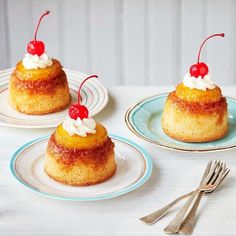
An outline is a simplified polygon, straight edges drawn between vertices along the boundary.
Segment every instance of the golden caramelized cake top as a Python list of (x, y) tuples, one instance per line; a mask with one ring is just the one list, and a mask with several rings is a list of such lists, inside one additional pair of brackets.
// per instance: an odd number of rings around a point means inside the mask
[(60, 74), (62, 70), (62, 66), (58, 60), (54, 59), (52, 59), (52, 65), (45, 68), (31, 69), (26, 69), (22, 63), (22, 61), (18, 62), (14, 71), (13, 74), (15, 73), (18, 78), (22, 80), (28, 80), (32, 81), (39, 80), (46, 80), (50, 78), (53, 78)]
[(190, 88), (185, 86), (183, 83), (180, 83), (176, 88), (175, 93), (178, 98), (187, 102), (194, 103), (213, 103), (218, 102), (221, 100), (222, 96), (221, 89), (217, 86), (216, 85), (214, 89), (207, 89), (206, 91), (193, 88), (193, 89)]
[(56, 142), (60, 145), (64, 146), (65, 148), (78, 149), (91, 149), (101, 145), (102, 144), (107, 140), (107, 132), (104, 126), (99, 123), (97, 123), (95, 129), (96, 129), (96, 133), (92, 134), (87, 134), (86, 138), (81, 136), (75, 134), (75, 135), (70, 136), (68, 132), (63, 128), (62, 124), (58, 126), (54, 134)]
[(194, 88), (192, 89), (182, 84), (179, 84), (176, 88), (176, 90), (172, 92), (168, 95), (168, 100), (177, 105), (180, 110), (184, 112), (189, 112), (193, 114), (209, 114), (213, 113), (224, 114), (227, 110), (227, 105), (226, 98), (222, 96), (220, 88), (216, 86), (212, 89), (207, 89), (206, 91)]
[(36, 69), (27, 69), (23, 66), (22, 61), (17, 64), (16, 68), (13, 72), (10, 79), (10, 88), (22, 92), (26, 92), (30, 94), (52, 94), (56, 92), (54, 91), (60, 87), (62, 88), (66, 88), (69, 93), (67, 78), (65, 73), (62, 69), (62, 66), (59, 61), (53, 59), (53, 64), (43, 69), (42, 68)]
[(72, 104), (69, 109), (68, 112), (69, 115), (67, 119), (65, 119), (63, 123), (59, 125), (54, 133), (51, 137), (56, 144), (61, 147), (65, 149), (71, 149), (76, 151), (96, 149), (98, 147), (102, 146), (110, 140), (110, 143), (112, 143), (110, 138), (107, 135), (107, 131), (105, 127), (101, 124), (96, 122), (92, 117), (89, 117), (89, 110), (85, 105), (81, 105), (81, 100), (80, 95), (81, 89), (84, 83), (89, 79), (98, 77), (95, 75), (91, 75), (84, 79), (84, 80), (80, 85), (78, 92), (78, 103)]

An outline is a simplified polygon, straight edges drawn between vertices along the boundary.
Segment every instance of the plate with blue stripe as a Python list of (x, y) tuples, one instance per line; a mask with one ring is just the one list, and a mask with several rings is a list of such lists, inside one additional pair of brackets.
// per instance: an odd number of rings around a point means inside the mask
[(120, 196), (126, 194), (139, 188), (150, 178), (152, 171), (152, 159), (146, 150), (139, 145), (123, 137), (110, 134), (110, 136), (115, 145), (115, 159), (117, 167), (116, 172), (111, 178), (104, 182), (99, 184), (83, 187), (68, 186), (55, 181), (48, 176), (47, 175), (44, 170), (44, 166), (45, 154), (49, 137), (49, 136), (44, 137), (33, 140), (20, 147), (13, 155), (10, 164), (10, 170), (12, 174), (20, 184), (33, 192), (43, 196), (55, 199), (71, 201), (92, 201), (108, 199)]

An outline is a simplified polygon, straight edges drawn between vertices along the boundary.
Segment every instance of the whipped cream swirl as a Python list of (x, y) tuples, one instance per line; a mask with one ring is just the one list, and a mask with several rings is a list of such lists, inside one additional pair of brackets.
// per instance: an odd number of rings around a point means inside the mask
[(74, 134), (78, 135), (82, 137), (86, 137), (88, 133), (89, 134), (93, 134), (97, 132), (96, 131), (95, 126), (96, 128), (96, 123), (94, 119), (90, 117), (91, 118), (85, 118), (81, 120), (80, 118), (77, 118), (77, 120), (71, 119), (69, 116), (63, 123), (62, 125), (63, 127), (69, 134), (71, 136), (76, 135)]
[(40, 56), (36, 55), (38, 54), (33, 55), (26, 53), (24, 58), (23, 59), (23, 66), (27, 69), (32, 69), (45, 68), (52, 65), (53, 63), (51, 58), (45, 53), (44, 53)]
[(215, 82), (212, 80), (211, 79), (209, 74), (205, 75), (203, 78), (200, 76), (197, 78), (192, 76), (188, 73), (184, 76), (183, 83), (185, 86), (190, 88), (193, 89), (193, 88), (205, 91), (208, 89), (213, 89), (217, 86), (215, 86)]

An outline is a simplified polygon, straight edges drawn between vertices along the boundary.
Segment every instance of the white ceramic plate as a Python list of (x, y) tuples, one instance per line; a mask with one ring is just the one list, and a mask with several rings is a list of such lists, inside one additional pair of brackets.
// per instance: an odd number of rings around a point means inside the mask
[[(68, 113), (68, 109), (58, 112), (50, 114), (44, 115), (27, 115), (19, 112), (15, 110), (9, 105), (8, 100), (8, 85), (9, 79), (13, 69), (7, 69), (9, 70), (0, 71), (0, 125), (5, 126), (23, 128), (42, 128), (55, 127), (59, 124), (64, 120)], [(82, 89), (81, 95), (82, 99), (82, 103), (86, 105), (90, 111), (90, 115), (93, 116), (100, 112), (106, 105), (108, 101), (108, 93), (106, 88), (96, 79), (91, 79), (85, 83)], [(69, 85), (72, 98), (72, 103), (77, 102), (77, 94), (78, 88), (80, 84), (87, 75), (82, 73), (64, 69), (67, 75)]]
[(148, 153), (140, 146), (124, 138), (114, 135), (110, 135), (110, 136), (115, 144), (115, 155), (117, 167), (116, 174), (108, 180), (102, 183), (96, 185), (84, 187), (79, 187), (67, 186), (59, 183), (48, 177), (43, 169), (45, 153), (49, 137), (40, 138), (32, 141), (26, 144), (16, 151), (11, 160), (10, 167), (12, 174), (18, 181), (29, 189), (35, 192), (54, 199), (77, 201), (91, 201), (112, 198), (125, 194), (136, 189), (145, 183), (151, 175), (152, 169), (152, 160)]

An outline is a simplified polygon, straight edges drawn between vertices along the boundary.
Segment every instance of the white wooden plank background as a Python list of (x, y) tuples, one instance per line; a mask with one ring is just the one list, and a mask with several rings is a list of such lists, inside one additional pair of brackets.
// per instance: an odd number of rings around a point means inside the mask
[(126, 84), (135, 85), (171, 85), (181, 80), (191, 64), (195, 63), (201, 40), (207, 35), (218, 32), (225, 32), (226, 36), (224, 39), (214, 39), (204, 48), (201, 59), (208, 62), (213, 79), (221, 85), (236, 84), (236, 70), (235, 66), (236, 52), (236, 1), (230, 0), (110, 0), (0, 0), (0, 70), (13, 66), (23, 57), (26, 50), (26, 45), (33, 37), (34, 28), (41, 12), (48, 9), (53, 11), (44, 21), (39, 31), (38, 38), (45, 41), (48, 54), (61, 60), (63, 67), (88, 73), (97, 73), (106, 85)]

